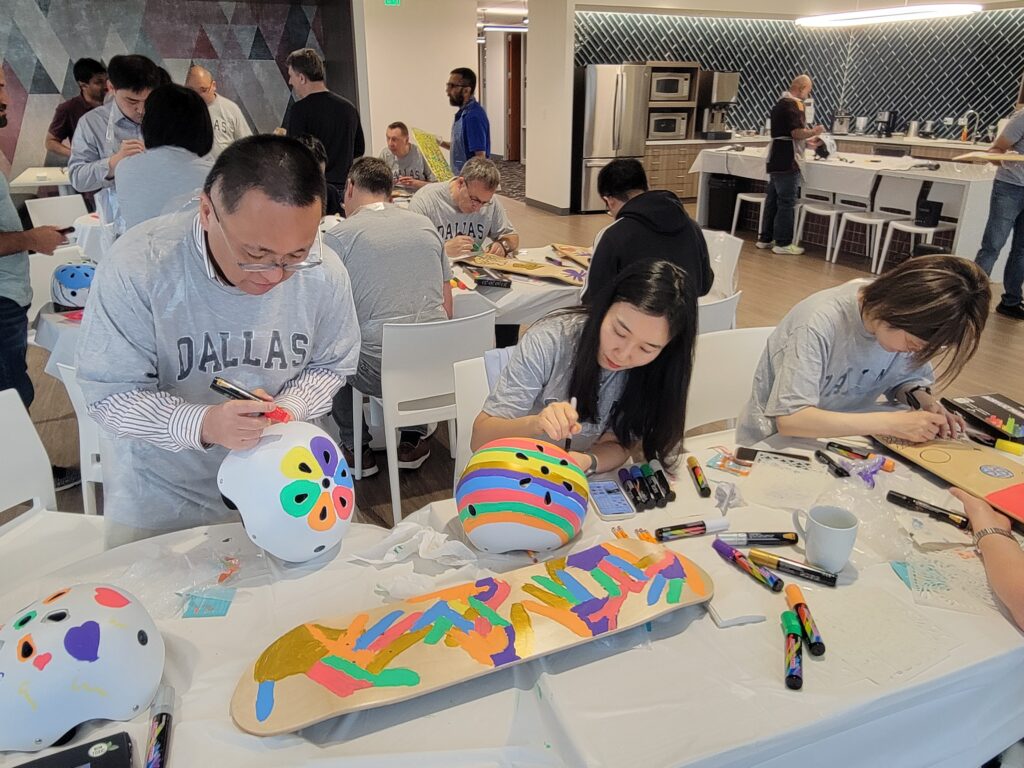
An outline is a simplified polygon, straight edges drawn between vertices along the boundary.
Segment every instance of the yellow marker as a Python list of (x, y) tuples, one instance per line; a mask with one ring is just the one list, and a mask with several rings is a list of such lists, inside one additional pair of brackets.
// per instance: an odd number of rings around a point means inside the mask
[(1024, 455), (1024, 444), (1018, 443), (1003, 439), (997, 439), (995, 442), (995, 448), (1001, 451), (1017, 455), (1019, 456)]

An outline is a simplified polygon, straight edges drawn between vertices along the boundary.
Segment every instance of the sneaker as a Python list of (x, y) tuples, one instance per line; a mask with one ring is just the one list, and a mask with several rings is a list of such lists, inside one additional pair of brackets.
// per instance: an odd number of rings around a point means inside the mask
[[(361, 479), (365, 479), (373, 476), (377, 474), (379, 470), (374, 453), (369, 446), (363, 446), (362, 453), (362, 469)], [(353, 451), (342, 445), (342, 452), (345, 459), (353, 473), (355, 469), (355, 459)]]
[(80, 469), (73, 467), (67, 467), (51, 466), (55, 490), (62, 491), (72, 488), (81, 484), (81, 478)]
[(785, 246), (775, 246), (771, 249), (773, 253), (783, 255), (801, 255), (805, 252), (803, 248), (792, 243)]
[(1024, 304), (1008, 305), (1001, 302), (996, 308), (996, 312), (1002, 315), (1019, 320), (1024, 320)]
[(430, 457), (430, 447), (428, 439), (420, 439), (416, 443), (404, 441), (399, 444), (398, 449), (398, 467), (401, 469), (417, 469)]
[(755, 243), (755, 247), (762, 250), (772, 248), (774, 245), (774, 241), (763, 241), (759, 240)]

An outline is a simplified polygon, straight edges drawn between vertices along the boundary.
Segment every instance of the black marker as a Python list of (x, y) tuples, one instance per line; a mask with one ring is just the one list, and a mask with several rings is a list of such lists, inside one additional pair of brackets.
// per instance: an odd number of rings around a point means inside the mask
[(950, 511), (895, 491), (889, 491), (886, 496), (886, 500), (903, 508), (913, 511), (925, 513), (934, 519), (953, 525), (959, 529), (966, 530), (970, 524), (967, 516)]
[(827, 454), (823, 451), (817, 449), (814, 454), (815, 458), (820, 462), (826, 464), (831, 474), (836, 477), (849, 477), (849, 472), (837, 463)]
[(665, 492), (668, 502), (673, 502), (676, 498), (676, 493), (672, 489), (667, 477), (659, 460), (651, 460), (649, 463), (655, 477)]
[(637, 510), (643, 510), (648, 508), (649, 502), (649, 498), (646, 494), (632, 478), (628, 470), (624, 468), (620, 468), (618, 475), (620, 484), (629, 494), (632, 499)]

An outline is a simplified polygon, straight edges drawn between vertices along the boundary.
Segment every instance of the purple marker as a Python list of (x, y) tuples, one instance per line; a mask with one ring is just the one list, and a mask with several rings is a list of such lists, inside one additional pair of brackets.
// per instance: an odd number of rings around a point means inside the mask
[(635, 465), (630, 469), (630, 474), (635, 483), (645, 491), (649, 499), (649, 507), (663, 507), (667, 506), (667, 499), (662, 498), (655, 490), (648, 478), (644, 476), (639, 466)]

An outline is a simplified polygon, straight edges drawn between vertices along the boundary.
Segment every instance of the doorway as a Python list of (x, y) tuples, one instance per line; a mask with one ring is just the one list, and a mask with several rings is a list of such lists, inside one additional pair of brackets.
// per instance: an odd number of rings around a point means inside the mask
[(506, 84), (506, 122), (505, 129), (506, 145), (505, 160), (518, 162), (522, 160), (522, 148), (523, 58), (522, 45), (524, 34), (505, 34), (507, 71)]

